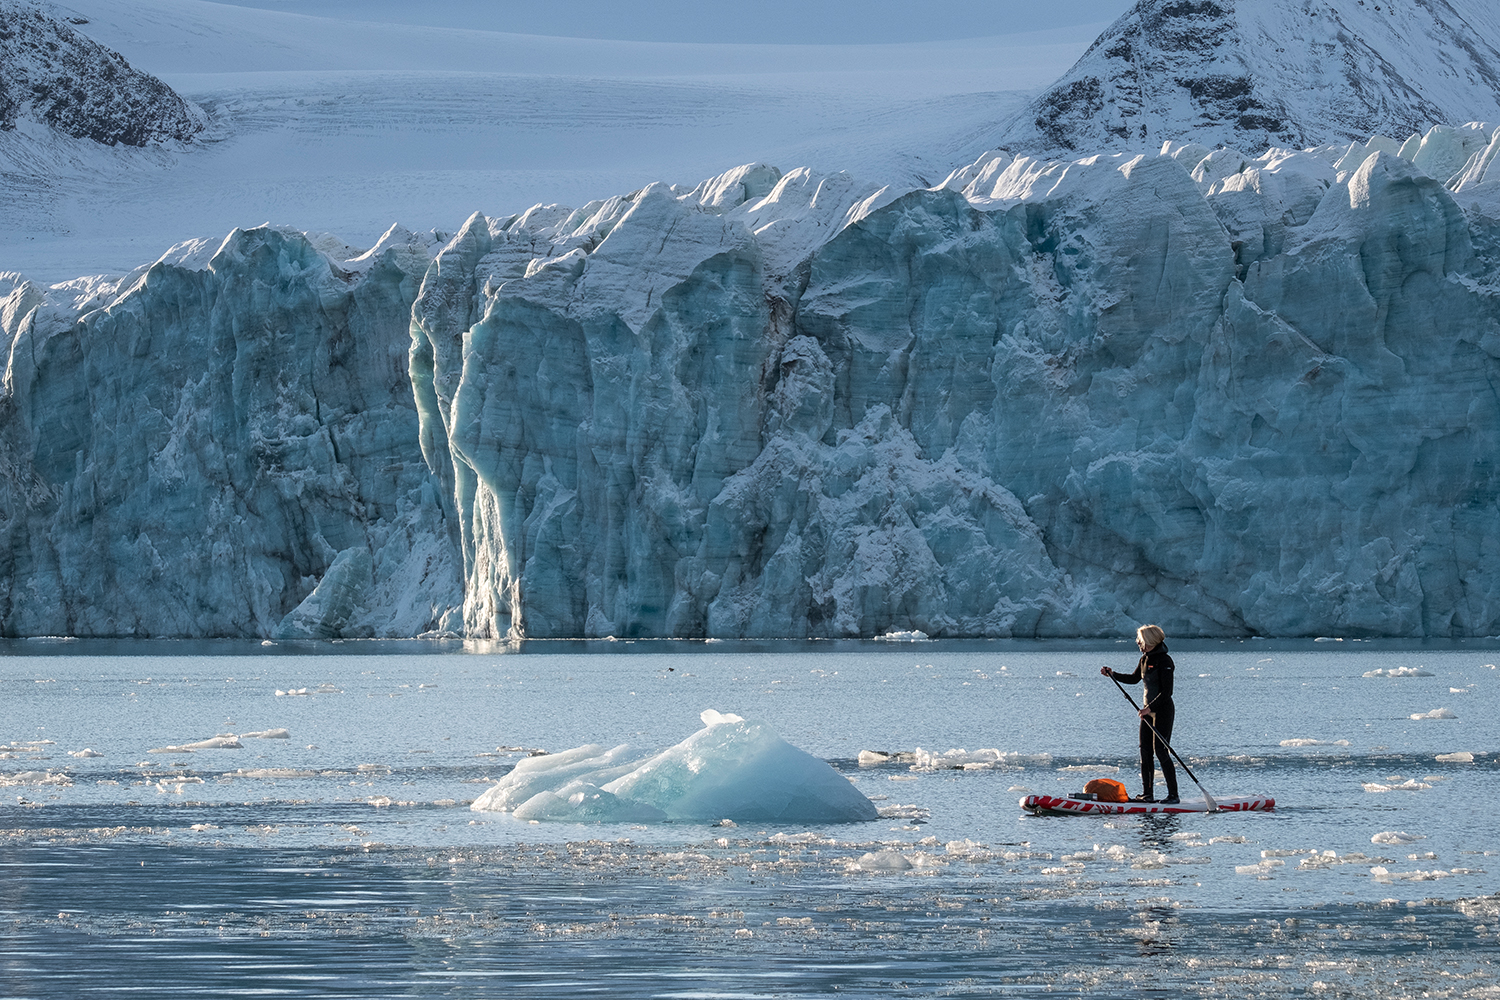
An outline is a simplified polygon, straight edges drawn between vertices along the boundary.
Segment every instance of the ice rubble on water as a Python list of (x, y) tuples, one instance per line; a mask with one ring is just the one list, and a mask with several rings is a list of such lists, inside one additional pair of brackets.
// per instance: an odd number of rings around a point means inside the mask
[(1462, 636), (1500, 633), (1500, 509), (1488, 470), (1500, 433), (1500, 296), (1500, 137), (1479, 122), (1412, 137), (1255, 155), (1172, 142), (1159, 152), (1048, 160), (988, 153), (931, 189), (904, 190), (752, 163), (687, 190), (659, 185), (573, 209), (545, 205), (503, 219), (474, 215), (452, 238), (394, 229), (366, 254), (274, 226), (183, 245), (130, 275), (40, 288), (14, 275), (0, 277), (0, 325), (9, 341), (1, 400), (0, 623), (6, 634), (342, 636), (1010, 636), (1115, 634), (1152, 619), (1174, 634)]
[(508, 812), (522, 820), (574, 822), (715, 822), (721, 820), (764, 822), (830, 823), (860, 822), (877, 819), (877, 808), (827, 763), (785, 742), (766, 724), (707, 709), (701, 716), (705, 727), (673, 747), (650, 757), (633, 756), (624, 744), (610, 749), (595, 744), (521, 761), (504, 778), (474, 801), (472, 810)]

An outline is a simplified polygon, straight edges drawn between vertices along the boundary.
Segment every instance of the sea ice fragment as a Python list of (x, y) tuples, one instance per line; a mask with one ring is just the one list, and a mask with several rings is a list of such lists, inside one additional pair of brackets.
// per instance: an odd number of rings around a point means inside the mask
[(523, 761), (470, 806), (476, 811), (510, 811), (520, 819), (577, 822), (735, 821), (821, 823), (876, 820), (876, 807), (827, 763), (788, 744), (763, 723), (711, 710), (701, 713), (704, 728), (670, 749), (649, 758), (627, 758), (624, 744), (609, 750), (593, 745)]
[(858, 870), (867, 871), (903, 871), (913, 869), (913, 864), (900, 852), (896, 850), (881, 850), (863, 854), (852, 867)]
[(1371, 838), (1371, 843), (1397, 846), (1410, 844), (1420, 840), (1426, 839), (1425, 835), (1416, 835), (1401, 831), (1384, 831), (1374, 834)]

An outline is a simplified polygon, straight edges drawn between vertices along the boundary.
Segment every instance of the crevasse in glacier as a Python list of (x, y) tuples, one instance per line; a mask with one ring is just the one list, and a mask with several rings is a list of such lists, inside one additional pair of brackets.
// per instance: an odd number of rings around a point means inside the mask
[(12, 347), (6, 375), (4, 628), (11, 633), (394, 635), (449, 628), (477, 636), (842, 636), (918, 630), (932, 636), (1100, 635), (1152, 619), (1174, 634), (1476, 635), (1500, 631), (1496, 454), (1500, 181), (1493, 127), (1476, 123), (1410, 138), (1251, 155), (1172, 142), (1158, 155), (1051, 161), (989, 153), (929, 190), (896, 190), (751, 164), (686, 191), (658, 185), (575, 210), (548, 205), (502, 220), (476, 215), (440, 246), (406, 235), (354, 262), (276, 229), (234, 234), (216, 254), (183, 252), (109, 288), (10, 286), (0, 308)]

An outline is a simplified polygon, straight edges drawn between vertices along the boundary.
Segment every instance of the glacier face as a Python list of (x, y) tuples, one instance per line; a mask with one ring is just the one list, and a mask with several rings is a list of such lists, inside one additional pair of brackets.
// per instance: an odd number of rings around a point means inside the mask
[[(851, 191), (847, 180), (751, 170), (687, 194), (658, 187), (578, 211), (473, 221), (439, 257), (414, 313), (415, 355), (432, 370), (423, 441), (446, 442), (464, 527), (467, 629), (478, 635), (869, 635), (915, 628), (934, 636), (1104, 634), (1147, 619), (1193, 634), (1490, 634), (1500, 616), (1490, 558), (1498, 512), (1489, 456), (1496, 430), (1492, 215), (1466, 215), (1445, 186), (1383, 140), (1361, 147), (1252, 157), (1169, 146), (1167, 155), (1046, 162), (989, 155), (933, 191)], [(1433, 131), (1428, 161), (1462, 160), (1464, 130)], [(1463, 164), (1478, 170), (1489, 134), (1476, 127), (1479, 147)], [(473, 269), (465, 290), (450, 279)]]
[(747, 165), (688, 191), (656, 186), (574, 210), (548, 205), (502, 220), (477, 215), (441, 246), (400, 232), (353, 261), (279, 229), (236, 232), (220, 247), (184, 247), (115, 286), (0, 287), (0, 316), (11, 342), (4, 392), (0, 621), (8, 634), (397, 635), (449, 629), (476, 636), (867, 636), (915, 629), (934, 636), (1113, 635), (1150, 619), (1174, 634), (1480, 635), (1500, 630), (1496, 449), (1500, 171), (1491, 127), (1475, 126), (1334, 148), (1246, 155), (1177, 143), (1157, 154), (1049, 161), (989, 153), (930, 190), (877, 189), (840, 176)]
[(265, 229), (233, 232), (220, 246), (187, 244), (117, 283), (78, 282), (43, 291), (11, 277), (0, 311), (10, 343), (0, 407), (4, 473), (0, 488), (0, 620), (9, 635), (274, 636), (408, 635), (456, 624), (462, 601), (451, 502), (445, 504), (417, 446), (418, 421), (407, 374), (409, 308), (428, 257), (421, 247), (394, 241), (344, 271), (299, 233)]

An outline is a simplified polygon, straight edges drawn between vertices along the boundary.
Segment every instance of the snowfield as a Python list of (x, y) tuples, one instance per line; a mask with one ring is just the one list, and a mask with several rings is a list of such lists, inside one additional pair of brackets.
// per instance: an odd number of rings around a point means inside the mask
[[(0, 267), (48, 284), (86, 274), (127, 272), (178, 242), (269, 222), (335, 234), (353, 246), (370, 247), (391, 224), (453, 232), (475, 210), (499, 215), (542, 203), (578, 204), (661, 181), (692, 185), (738, 164), (757, 160), (930, 184), (984, 148), (975, 137), (1065, 70), (1100, 29), (1099, 23), (1009, 36), (881, 45), (673, 43), (547, 37), (474, 29), (374, 23), (186, 0), (71, 0), (50, 9), (86, 23), (76, 29), (117, 50), (211, 113), (210, 130), (202, 143), (124, 152), (54, 135), (0, 133), (0, 199), (15, 207), (17, 224), (0, 227)], [(465, 5), (434, 4), (434, 17)]]

